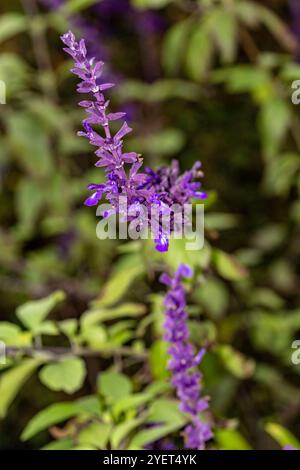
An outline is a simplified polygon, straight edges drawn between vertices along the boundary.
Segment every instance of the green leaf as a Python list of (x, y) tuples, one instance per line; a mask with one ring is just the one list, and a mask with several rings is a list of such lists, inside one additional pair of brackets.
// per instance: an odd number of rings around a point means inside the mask
[(234, 93), (254, 92), (258, 92), (258, 90), (268, 90), (270, 86), (271, 80), (272, 80), (268, 70), (267, 70), (249, 65), (238, 65), (233, 67), (228, 67), (225, 69), (218, 70), (213, 73), (213, 81), (217, 83), (221, 82), (225, 82), (229, 92)]
[(238, 219), (236, 215), (230, 214), (214, 212), (215, 213), (209, 213), (205, 215), (205, 226), (206, 230), (224, 230), (233, 228), (237, 226), (238, 224)]
[(147, 8), (153, 9), (157, 9), (162, 8), (169, 4), (173, 0), (132, 0), (132, 3), (134, 7), (141, 9), (149, 9)]
[(29, 422), (23, 431), (21, 436), (21, 440), (24, 441), (28, 440), (40, 432), (66, 420), (83, 412), (82, 408), (80, 406), (77, 402), (66, 402), (64, 403), (59, 403), (51, 405), (45, 409), (36, 414)]
[(92, 446), (96, 448), (105, 450), (107, 448), (107, 444), (112, 430), (112, 425), (104, 423), (92, 423), (81, 431), (77, 436), (77, 440), (80, 446), (84, 445)]
[(6, 372), (3, 372), (0, 376), (0, 418), (4, 418), (10, 405), (19, 391), (22, 387), (26, 381), (37, 368), (41, 364), (43, 363), (43, 360), (35, 358), (36, 359), (28, 359), (24, 360), (18, 365)]
[(75, 451), (93, 451), (97, 450), (97, 447), (87, 444), (83, 444), (81, 445), (77, 445), (71, 448), (70, 450)]
[(235, 6), (234, 4), (235, 11), (240, 19), (249, 26), (253, 27), (257, 25), (259, 21), (259, 8), (257, 8), (257, 5), (253, 2), (245, 1), (241, 1), (243, 2), (238, 2)]
[(43, 335), (54, 336), (59, 334), (59, 331), (55, 323), (55, 322), (48, 320), (50, 321), (46, 321), (38, 325), (34, 328), (34, 335)]
[(173, 128), (166, 128), (164, 130), (146, 135), (141, 138), (132, 138), (130, 141), (130, 145), (138, 151), (142, 153), (148, 153), (160, 155), (172, 155), (178, 152), (183, 148), (185, 141), (185, 135), (181, 130)]
[(90, 7), (98, 2), (100, 0), (67, 0), (62, 7), (62, 11), (63, 11), (68, 14), (78, 13), (79, 12), (85, 9)]
[(73, 439), (69, 438), (64, 438), (59, 440), (51, 442), (43, 447), (42, 450), (46, 450), (50, 451), (55, 450), (71, 450), (73, 446)]
[(202, 80), (207, 72), (211, 63), (213, 54), (213, 43), (207, 30), (204, 26), (202, 22), (200, 22), (192, 33), (188, 46), (186, 54), (186, 64), (187, 70), (191, 78), (195, 80)]
[(16, 208), (18, 216), (17, 234), (19, 238), (23, 239), (31, 235), (35, 227), (35, 222), (42, 207), (45, 199), (45, 196), (43, 192), (42, 187), (35, 182), (29, 180), (23, 179), (20, 183), (17, 188), (16, 197)]
[(300, 327), (300, 312), (296, 310), (297, 311), (281, 312), (275, 312), (254, 311), (251, 316), (251, 328), (250, 332), (252, 340), (257, 348), (260, 350), (267, 350), (273, 355), (277, 355), (284, 356), (289, 353), (290, 346), (293, 340), (293, 336)]
[(260, 262), (262, 257), (262, 253), (258, 249), (252, 248), (244, 248), (246, 249), (241, 249), (236, 252), (235, 254), (237, 259), (241, 264), (247, 268), (250, 267), (257, 266)]
[(42, 383), (53, 391), (64, 391), (67, 393), (73, 393), (82, 387), (86, 374), (85, 362), (80, 358), (66, 358), (58, 362), (54, 362), (45, 366), (40, 372), (39, 376)]
[(245, 379), (250, 377), (253, 375), (255, 368), (255, 362), (251, 359), (246, 358), (243, 354), (235, 350), (229, 345), (221, 345), (216, 348), (216, 351), (222, 361), (223, 365), (236, 377), (240, 379)]
[(30, 329), (34, 329), (43, 322), (56, 305), (65, 299), (65, 293), (62, 291), (56, 291), (49, 296), (45, 298), (39, 300), (26, 302), (26, 303), (18, 307), (16, 311), (16, 315), (23, 324), (25, 326)]
[(18, 334), (9, 334), (13, 332), (11, 331), (13, 330), (7, 331), (9, 330), (5, 327), (4, 326), (3, 333), (3, 340), (7, 346), (20, 347), (20, 348), (25, 347), (30, 347), (32, 344), (32, 333), (28, 331), (25, 331), (19, 330), (19, 332), (15, 331)]
[(299, 154), (295, 153), (286, 153), (271, 159), (268, 163), (266, 170), (264, 185), (269, 194), (273, 194), (281, 196), (286, 196), (290, 190), (292, 186), (295, 181), (295, 177), (300, 165), (300, 161)]
[(168, 391), (170, 391), (171, 387), (172, 386), (168, 383), (170, 382), (162, 381), (155, 381), (157, 382), (152, 382), (145, 390), (145, 392), (153, 395), (153, 397), (157, 395), (162, 394)]
[(291, 204), (290, 212), (290, 216), (292, 221), (299, 226), (300, 224), (300, 201), (299, 199), (297, 200)]
[(194, 292), (194, 296), (199, 300), (212, 317), (217, 319), (221, 317), (224, 313), (227, 308), (229, 301), (229, 295), (227, 289), (225, 285), (222, 281), (215, 279), (210, 279), (205, 282)]
[(99, 398), (95, 395), (89, 395), (91, 396), (86, 396), (76, 401), (77, 404), (80, 409), (83, 412), (87, 414), (92, 415), (99, 418), (100, 417), (102, 412), (101, 405)]
[(297, 283), (297, 279), (294, 265), (293, 261), (286, 258), (282, 258), (277, 256), (277, 258), (270, 264), (269, 269), (269, 273), (271, 284), (280, 292), (284, 292), (288, 294), (295, 289)]
[(101, 394), (105, 397), (108, 403), (114, 403), (130, 394), (132, 390), (132, 384), (127, 376), (123, 374), (111, 371), (105, 371), (107, 372), (100, 373), (98, 379), (98, 389)]
[(154, 395), (150, 393), (137, 393), (139, 394), (128, 395), (119, 399), (113, 407), (113, 414), (118, 418), (120, 415), (122, 413), (132, 409), (137, 409), (148, 402), (153, 399)]
[(20, 334), (21, 330), (18, 325), (12, 324), (14, 323), (4, 322), (0, 322), (0, 340), (5, 341), (5, 342), (9, 341)]
[[(67, 128), (70, 124), (70, 119), (68, 115), (62, 107), (46, 98), (39, 95), (36, 97), (32, 96), (29, 103), (27, 105), (34, 116), (38, 118), (49, 132), (56, 132), (65, 134)], [(59, 176), (62, 177), (61, 173)]]
[(177, 401), (164, 398), (159, 398), (154, 401), (151, 405), (147, 419), (147, 422), (151, 423), (157, 423), (176, 424), (181, 427), (186, 421), (185, 417), (179, 410), (179, 404)]
[(266, 432), (272, 436), (274, 440), (278, 442), (279, 443), (281, 447), (283, 447), (287, 445), (290, 445), (300, 450), (300, 441), (289, 431), (282, 426), (276, 423), (271, 422), (266, 424), (265, 428)]
[[(196, 346), (203, 347), (203, 344), (214, 344), (217, 339), (217, 329), (215, 323), (211, 321), (207, 320), (198, 321), (196, 320), (189, 320), (188, 324), (190, 331), (190, 336), (192, 341)], [(197, 311), (198, 314), (198, 310), (196, 306)]]
[[(199, 98), (199, 88), (196, 84), (186, 80), (172, 79), (162, 79), (152, 83), (148, 84), (135, 80), (128, 80), (122, 83), (122, 84), (119, 88), (118, 93), (121, 100), (126, 102), (130, 100), (135, 100), (152, 103), (165, 101), (171, 99), (178, 98), (195, 101)], [(123, 249), (122, 245), (121, 249)]]
[(170, 374), (167, 368), (167, 365), (169, 358), (167, 351), (169, 347), (168, 343), (164, 341), (158, 340), (153, 343), (151, 347), (149, 355), (149, 365), (151, 373), (154, 379), (163, 380), (168, 378)]
[(255, 233), (252, 239), (252, 244), (257, 248), (265, 252), (269, 252), (277, 249), (285, 242), (287, 234), (287, 228), (282, 224), (271, 224), (269, 225), (265, 225)]
[(135, 419), (134, 419), (123, 422), (116, 426), (113, 430), (110, 437), (111, 445), (113, 450), (118, 450), (120, 445), (125, 438), (128, 438), (131, 431), (138, 427), (143, 421), (143, 419), (139, 418)]
[(251, 450), (251, 446), (242, 435), (241, 433), (234, 429), (217, 429), (215, 433), (215, 437), (218, 444), (218, 449), (223, 450)]
[(208, 27), (212, 34), (221, 53), (221, 57), (223, 62), (231, 62), (235, 59), (237, 47), (237, 41), (238, 37), (237, 32), (238, 26), (237, 21), (233, 13), (226, 10), (222, 8), (216, 8), (207, 18)]
[(72, 338), (76, 335), (76, 333), (78, 326), (78, 321), (75, 319), (69, 319), (59, 322), (59, 330), (69, 337)]
[(243, 279), (247, 276), (247, 272), (244, 267), (241, 266), (237, 260), (233, 256), (229, 255), (222, 251), (215, 249), (213, 253), (213, 262), (219, 274), (224, 278), (228, 280), (235, 281), (239, 281)]
[(192, 23), (188, 19), (174, 24), (167, 32), (165, 36), (162, 51), (162, 62), (165, 69), (167, 73), (175, 75), (179, 70), (181, 62), (187, 42), (188, 36), (190, 32)]
[(107, 334), (106, 330), (103, 326), (99, 325), (94, 325), (90, 324), (92, 325), (83, 325), (82, 329), (81, 334), (82, 339), (86, 342), (89, 347), (95, 350), (100, 350), (98, 351), (105, 349), (105, 346), (107, 346)]
[(266, 288), (258, 288), (253, 290), (249, 295), (249, 302), (251, 306), (260, 306), (265, 308), (276, 309), (281, 309), (284, 305), (284, 300), (275, 292), (270, 289)]
[(137, 409), (141, 406), (144, 405), (159, 395), (169, 391), (170, 387), (168, 382), (163, 381), (159, 382), (154, 382), (147, 387), (143, 393), (132, 394), (124, 397), (117, 401), (113, 408), (113, 415), (118, 418), (122, 412), (125, 412), (132, 409)]
[[(141, 304), (133, 303), (125, 303), (121, 305), (114, 308), (105, 308), (89, 310), (83, 314), (81, 319), (81, 323), (83, 327), (92, 326), (97, 323), (106, 321), (114, 319), (118, 319), (126, 317), (137, 317), (143, 315), (145, 312), (145, 306)], [(97, 305), (98, 301), (94, 304)], [(100, 303), (102, 302), (100, 299)]]
[(24, 168), (24, 169), (37, 178), (48, 178), (53, 169), (53, 160), (50, 148), (49, 138), (39, 120), (31, 115), (29, 112), (18, 111), (18, 113), (12, 113), (8, 115), (8, 141), (13, 153)]
[(156, 426), (150, 429), (146, 429), (139, 432), (134, 436), (129, 445), (129, 449), (138, 449), (136, 450), (142, 449), (148, 444), (156, 441), (178, 430), (182, 427), (182, 423), (176, 423), (172, 424), (167, 424), (159, 426)]
[[(123, 320), (125, 321), (120, 321), (112, 325), (108, 329), (108, 333), (109, 339), (108, 343), (112, 343), (111, 344), (112, 351), (116, 347), (121, 346), (134, 338), (135, 335), (134, 330), (136, 327), (136, 322), (132, 320)], [(143, 345), (139, 342), (140, 346), (138, 348), (139, 350), (143, 350)]]
[[(266, 101), (262, 106), (259, 117), (259, 125), (261, 137), (266, 157), (275, 157), (279, 150), (281, 144), (286, 135), (291, 122), (291, 113), (289, 104), (283, 99), (274, 97), (271, 99)], [(273, 119), (275, 115), (277, 119)]]
[(98, 301), (97, 299), (97, 304), (104, 306), (112, 305), (119, 301), (125, 294), (128, 290), (130, 286), (137, 277), (143, 273), (143, 266), (139, 265), (135, 265), (131, 266), (127, 266), (126, 269), (122, 269), (114, 274), (109, 280), (106, 284), (103, 289), (102, 295)]
[(264, 6), (257, 4), (257, 10), (259, 11), (259, 15), (260, 19), (278, 41), (281, 45), (287, 48), (287, 50), (295, 50), (297, 46), (296, 40), (292, 32), (285, 23), (285, 22), (280, 19), (271, 9)]
[(281, 70), (280, 75), (281, 78), (289, 83), (293, 82), (294, 80), (298, 80), (300, 76), (300, 65), (294, 62), (286, 62), (288, 63), (284, 64)]
[(0, 19), (0, 43), (9, 39), (19, 33), (24, 32), (27, 28), (28, 23), (26, 17), (22, 14), (15, 12), (11, 12), (7, 13), (2, 13)]
[(169, 251), (160, 255), (155, 254), (164, 262), (167, 262), (170, 267), (174, 270), (178, 269), (178, 265), (182, 263), (186, 263), (195, 268), (200, 267), (204, 269), (208, 267), (210, 262), (211, 256), (211, 250), (209, 245), (205, 242), (203, 247), (201, 250), (195, 251), (186, 249), (186, 244), (191, 242), (195, 243), (195, 240), (189, 240), (184, 238), (182, 239), (171, 239), (170, 244)]

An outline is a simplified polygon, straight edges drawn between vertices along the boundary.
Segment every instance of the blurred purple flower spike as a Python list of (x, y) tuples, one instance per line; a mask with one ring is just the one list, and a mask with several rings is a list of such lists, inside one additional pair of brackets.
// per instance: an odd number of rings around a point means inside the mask
[(181, 264), (173, 277), (163, 273), (160, 279), (162, 283), (166, 284), (170, 288), (165, 298), (166, 318), (164, 325), (165, 331), (164, 339), (172, 345), (168, 351), (171, 357), (168, 367), (172, 374), (172, 383), (176, 389), (177, 396), (180, 401), (180, 411), (190, 414), (191, 422), (186, 427), (184, 431), (185, 439), (185, 447), (189, 449), (204, 449), (207, 441), (211, 439), (213, 435), (209, 424), (203, 421), (198, 414), (208, 409), (208, 400), (201, 396), (201, 383), (202, 375), (196, 368), (202, 360), (205, 353), (204, 349), (200, 350), (195, 356), (193, 348), (189, 341), (189, 333), (187, 325), (187, 318), (185, 292), (182, 282), (182, 277), (192, 277), (192, 272), (191, 267)]

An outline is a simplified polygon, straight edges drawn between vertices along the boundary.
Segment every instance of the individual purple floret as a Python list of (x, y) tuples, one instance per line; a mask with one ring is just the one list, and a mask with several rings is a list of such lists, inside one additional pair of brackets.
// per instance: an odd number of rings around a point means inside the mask
[(173, 277), (163, 273), (160, 279), (162, 283), (166, 284), (170, 288), (165, 298), (166, 318), (164, 325), (165, 331), (164, 339), (172, 345), (168, 351), (171, 357), (168, 367), (172, 374), (172, 383), (175, 387), (177, 396), (180, 401), (180, 410), (190, 415), (191, 421), (184, 430), (185, 442), (185, 447), (189, 449), (205, 449), (205, 443), (213, 436), (209, 423), (204, 422), (198, 414), (208, 409), (208, 402), (206, 398), (201, 397), (201, 384), (202, 374), (196, 369), (203, 357), (205, 350), (203, 349), (196, 355), (192, 346), (189, 341), (189, 333), (187, 325), (187, 317), (185, 291), (182, 282), (182, 277), (192, 277), (192, 270), (186, 265), (181, 265)]
[[(61, 38), (67, 48), (63, 49), (74, 58), (75, 66), (71, 71), (81, 79), (77, 89), (78, 93), (91, 94), (91, 99), (82, 101), (78, 104), (85, 109), (88, 115), (83, 121), (84, 131), (79, 132), (80, 136), (86, 137), (93, 146), (97, 147), (95, 153), (98, 158), (97, 167), (103, 168), (106, 174), (106, 182), (102, 184), (90, 184), (87, 188), (94, 193), (84, 202), (88, 206), (98, 205), (104, 194), (112, 207), (111, 211), (104, 213), (104, 217), (114, 213), (119, 213), (124, 221), (136, 220), (137, 216), (130, 215), (133, 209), (142, 214), (146, 208), (146, 215), (139, 219), (140, 231), (150, 227), (158, 251), (168, 251), (170, 232), (172, 227), (165, 228), (160, 215), (169, 211), (172, 203), (184, 204), (194, 197), (203, 198), (205, 194), (198, 191), (201, 184), (192, 180), (203, 174), (199, 171), (200, 163), (196, 163), (191, 170), (179, 175), (178, 163), (174, 162), (170, 169), (160, 168), (155, 172), (149, 169), (145, 172), (140, 171), (143, 161), (140, 155), (134, 152), (123, 152), (123, 137), (132, 130), (125, 121), (114, 136), (110, 131), (110, 121), (123, 120), (125, 113), (111, 113), (107, 111), (109, 102), (105, 97), (104, 92), (115, 85), (111, 83), (103, 83), (101, 79), (103, 67), (103, 62), (88, 58), (84, 39), (77, 43), (73, 32), (68, 32)], [(154, 205), (159, 215), (156, 224), (151, 223), (150, 217)], [(103, 136), (93, 129), (94, 124), (103, 128)], [(126, 208), (121, 204), (122, 198), (126, 198)]]

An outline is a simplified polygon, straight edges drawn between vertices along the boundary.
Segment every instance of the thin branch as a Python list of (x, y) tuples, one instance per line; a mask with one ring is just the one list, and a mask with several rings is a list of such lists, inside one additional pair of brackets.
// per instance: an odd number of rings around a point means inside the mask
[(259, 54), (259, 51), (252, 37), (248, 31), (248, 30), (240, 26), (239, 30), (241, 43), (244, 50), (250, 61), (251, 62), (255, 63), (257, 62), (257, 58)]
[(22, 355), (26, 356), (33, 357), (38, 355), (46, 357), (48, 359), (55, 360), (66, 357), (70, 356), (91, 357), (102, 357), (106, 358), (107, 356), (114, 355), (118, 354), (119, 356), (132, 357), (138, 360), (143, 361), (147, 360), (148, 354), (142, 351), (137, 352), (128, 347), (111, 348), (107, 348), (104, 350), (99, 351), (86, 348), (75, 348), (49, 347), (40, 348), (32, 347), (15, 347), (11, 346), (6, 348), (6, 353), (8, 357), (17, 357), (18, 355)]

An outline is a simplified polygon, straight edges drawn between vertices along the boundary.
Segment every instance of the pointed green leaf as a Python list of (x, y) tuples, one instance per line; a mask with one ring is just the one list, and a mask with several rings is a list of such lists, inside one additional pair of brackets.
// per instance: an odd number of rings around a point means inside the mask
[(224, 278), (228, 280), (234, 281), (238, 281), (243, 279), (247, 276), (247, 272), (243, 266), (238, 262), (236, 258), (220, 250), (214, 250), (213, 257), (213, 262), (219, 274)]
[(0, 43), (4, 41), (9, 39), (19, 33), (24, 32), (27, 28), (27, 21), (26, 17), (22, 14), (15, 12), (10, 12), (8, 13), (2, 13), (0, 19)]
[(40, 372), (39, 376), (42, 383), (52, 390), (59, 391), (64, 391), (67, 393), (73, 393), (82, 387), (86, 374), (85, 362), (80, 358), (66, 358), (58, 362), (54, 362), (45, 366)]
[(167, 73), (172, 74), (178, 73), (187, 43), (188, 36), (190, 32), (192, 23), (188, 20), (174, 24), (166, 33), (163, 45), (162, 54), (162, 62), (165, 69)]
[(270, 434), (275, 441), (276, 441), (283, 447), (287, 445), (290, 445), (300, 450), (300, 441), (289, 431), (282, 426), (276, 423), (270, 422), (268, 423), (267, 423), (265, 427), (266, 431)]
[(187, 70), (191, 78), (195, 80), (202, 80), (207, 72), (209, 68), (212, 59), (213, 53), (213, 42), (206, 28), (200, 22), (192, 33), (187, 49), (186, 56), (186, 64)]
[(98, 388), (100, 393), (111, 403), (115, 402), (124, 397), (129, 395), (132, 389), (132, 385), (129, 379), (123, 374), (111, 371), (100, 373), (98, 380)]
[(45, 298), (33, 301), (26, 302), (26, 303), (18, 307), (16, 311), (16, 314), (20, 321), (29, 329), (33, 329), (43, 322), (48, 315), (55, 306), (59, 303), (65, 299), (65, 294), (61, 291), (56, 291), (49, 296)]
[(14, 399), (15, 397), (26, 381), (37, 368), (43, 361), (43, 360), (35, 358), (36, 359), (28, 359), (24, 360), (18, 365), (5, 372), (0, 375), (0, 418), (3, 418), (6, 414), (8, 408)]

